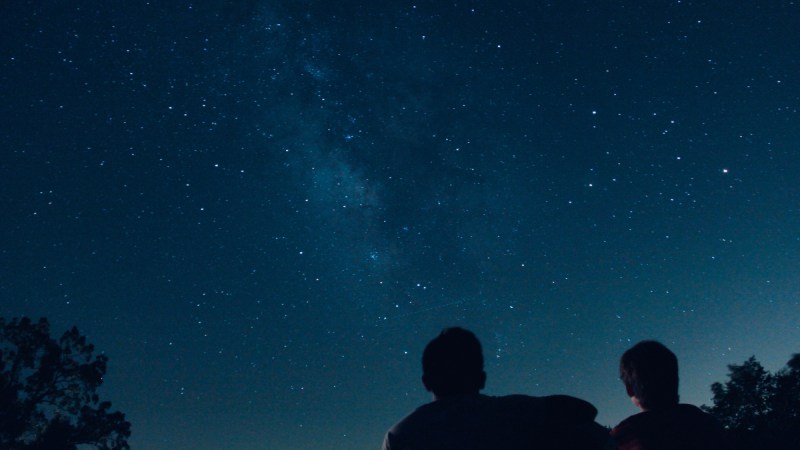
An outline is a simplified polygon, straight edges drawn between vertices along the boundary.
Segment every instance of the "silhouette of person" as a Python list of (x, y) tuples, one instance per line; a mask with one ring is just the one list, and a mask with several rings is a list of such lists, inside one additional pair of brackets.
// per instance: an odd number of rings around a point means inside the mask
[(425, 347), (422, 359), (423, 374), (422, 381), (425, 388), (433, 394), (433, 401), (419, 407), (389, 429), (383, 441), (383, 450), (456, 450), (575, 449), (602, 449), (608, 442), (608, 431), (594, 421), (597, 411), (591, 404), (583, 400), (563, 395), (536, 397), (524, 395), (490, 396), (480, 394), (486, 382), (481, 344), (473, 333), (463, 328), (455, 327), (445, 329)]
[(710, 415), (692, 405), (679, 403), (678, 384), (678, 363), (676, 355), (662, 344), (655, 341), (642, 341), (633, 346), (622, 355), (620, 362), (620, 377), (632, 402), (643, 411), (629, 417), (614, 428), (610, 434), (619, 450), (658, 450), (731, 449), (732, 445), (722, 426)]

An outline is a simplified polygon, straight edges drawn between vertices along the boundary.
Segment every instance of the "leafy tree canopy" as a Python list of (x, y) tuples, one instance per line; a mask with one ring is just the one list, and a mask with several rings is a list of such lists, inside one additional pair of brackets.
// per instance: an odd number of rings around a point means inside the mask
[(742, 448), (800, 449), (800, 354), (794, 354), (785, 367), (774, 374), (770, 373), (753, 357), (738, 365), (729, 365), (728, 382), (712, 384), (713, 406), (702, 408), (713, 415), (729, 430), (739, 438)]
[(752, 356), (741, 365), (729, 364), (729, 380), (723, 384), (718, 382), (712, 384), (711, 388), (713, 395), (714, 406), (707, 409), (710, 413), (718, 418), (727, 429), (747, 431), (761, 429), (765, 426), (771, 407), (771, 397), (774, 390), (775, 381), (773, 376)]
[(95, 390), (102, 384), (108, 358), (104, 355), (94, 355), (94, 348), (75, 327), (67, 331), (57, 340), (50, 337), (49, 322), (43, 318), (35, 323), (26, 317), (7, 321), (0, 317), (0, 448), (11, 450), (74, 450), (80, 445), (102, 450), (128, 450), (127, 439), (130, 435), (130, 425), (122, 412), (110, 412), (111, 403), (100, 399)]

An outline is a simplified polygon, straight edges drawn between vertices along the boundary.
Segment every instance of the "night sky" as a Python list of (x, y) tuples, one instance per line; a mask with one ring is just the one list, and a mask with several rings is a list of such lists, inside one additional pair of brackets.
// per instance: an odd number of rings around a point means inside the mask
[(635, 411), (617, 377), (618, 356), (636, 341), (654, 337), (673, 349), (681, 361), (682, 401), (709, 404), (711, 382), (725, 380), (726, 366), (754, 355), (773, 372), (800, 349), (800, 4), (792, 1), (412, 1), (295, 0), (116, 2), (38, 0), (0, 2), (0, 316), (48, 317), (56, 335), (75, 324), (110, 361), (101, 394), (132, 421), (134, 449), (376, 449), (389, 425), (430, 398), (420, 383), (422, 347), (446, 325), (472, 328), (485, 345), (488, 394), (572, 394), (598, 406), (600, 424), (613, 425)]

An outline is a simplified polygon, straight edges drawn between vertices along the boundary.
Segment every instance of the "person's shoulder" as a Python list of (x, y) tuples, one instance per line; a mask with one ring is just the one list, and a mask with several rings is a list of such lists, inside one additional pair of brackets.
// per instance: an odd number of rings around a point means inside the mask
[(629, 416), (621, 421), (615, 428), (629, 426), (633, 424), (650, 421), (653, 417), (653, 412), (649, 411), (642, 411), (635, 414)]
[(383, 444), (383, 450), (401, 448), (405, 447), (404, 443), (418, 434), (421, 430), (426, 428), (426, 424), (431, 420), (431, 416), (435, 415), (437, 410), (440, 405), (436, 401), (424, 404), (418, 407), (399, 420), (390, 427), (385, 434)]
[(702, 417), (712, 418), (714, 417), (704, 411), (700, 408), (694, 405), (688, 404), (678, 404), (675, 408), (675, 413), (681, 415), (687, 416)]
[(619, 443), (625, 442), (630, 440), (637, 436), (649, 434), (651, 429), (656, 428), (660, 428), (659, 423), (663, 422), (653, 411), (643, 411), (632, 415), (624, 419), (611, 429), (610, 436)]
[(685, 404), (680, 404), (676, 409), (676, 414), (685, 428), (695, 430), (704, 430), (708, 433), (722, 434), (724, 428), (716, 418), (710, 414), (693, 405)]
[(418, 424), (427, 420), (441, 405), (436, 402), (431, 402), (422, 405), (416, 408), (398, 421), (389, 429), (388, 433), (395, 434), (402, 434), (406, 429), (413, 428)]
[(654, 419), (652, 412), (643, 411), (626, 418), (610, 430), (609, 435), (618, 449), (642, 449), (644, 445), (641, 439), (649, 434)]
[(677, 426), (688, 427), (700, 427), (721, 428), (721, 426), (715, 417), (696, 406), (689, 404), (678, 404), (662, 413), (663, 421), (668, 421), (673, 423)]

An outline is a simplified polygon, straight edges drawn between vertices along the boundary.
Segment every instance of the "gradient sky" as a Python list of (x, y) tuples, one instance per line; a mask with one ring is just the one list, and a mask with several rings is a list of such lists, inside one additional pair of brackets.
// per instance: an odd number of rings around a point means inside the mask
[(376, 449), (389, 425), (429, 398), (419, 382), (421, 348), (446, 325), (473, 329), (484, 344), (489, 393), (573, 394), (598, 406), (600, 423), (611, 426), (635, 411), (617, 378), (617, 357), (638, 339), (655, 338), (670, 346), (680, 357), (683, 401), (708, 404), (711, 382), (725, 380), (726, 366), (754, 355), (771, 371), (780, 368), (800, 347), (800, 8), (795, 1), (449, 1), (256, 0), (237, 2), (107, 2), (38, 0), (0, 2), (0, 316), (47, 316), (56, 333), (76, 324), (110, 360), (102, 394), (132, 422), (134, 449)]

